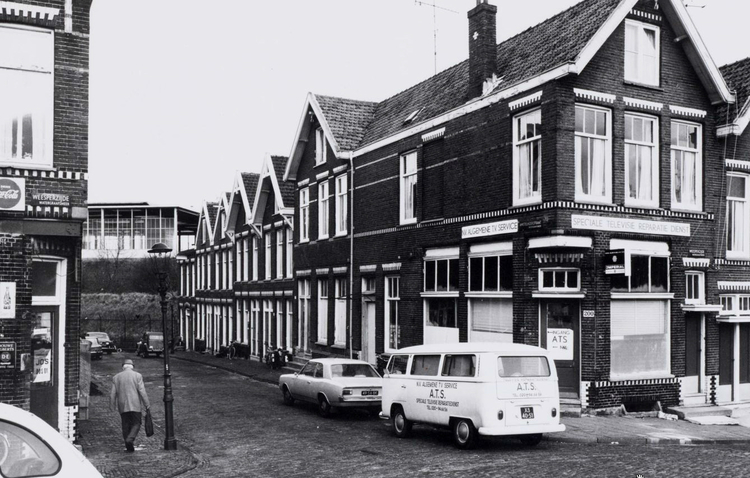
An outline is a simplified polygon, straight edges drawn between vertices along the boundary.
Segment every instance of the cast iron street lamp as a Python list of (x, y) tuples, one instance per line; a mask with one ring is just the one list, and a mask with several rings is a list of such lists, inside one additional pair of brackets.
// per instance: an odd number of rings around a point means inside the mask
[[(169, 254), (172, 250), (162, 243), (156, 243), (148, 252), (154, 260), (154, 268), (159, 281), (158, 291), (160, 295), (160, 301), (162, 318), (163, 334), (164, 340), (167, 341), (167, 327), (166, 323), (167, 311), (167, 301), (166, 297), (167, 289), (167, 276), (168, 272), (167, 263), (169, 259)], [(164, 444), (164, 450), (177, 450), (177, 442), (174, 436), (173, 417), (173, 397), (171, 383), (171, 376), (169, 362), (169, 348), (165, 342), (164, 351), (164, 396), (163, 400), (165, 405), (165, 420), (166, 434)]]

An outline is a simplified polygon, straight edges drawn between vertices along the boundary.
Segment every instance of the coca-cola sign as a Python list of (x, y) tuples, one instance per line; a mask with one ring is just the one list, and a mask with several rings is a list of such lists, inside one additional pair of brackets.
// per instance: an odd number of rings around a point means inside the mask
[(0, 178), (0, 210), (19, 211), (23, 211), (25, 208), (25, 179), (21, 179), (2, 177), (4, 178)]

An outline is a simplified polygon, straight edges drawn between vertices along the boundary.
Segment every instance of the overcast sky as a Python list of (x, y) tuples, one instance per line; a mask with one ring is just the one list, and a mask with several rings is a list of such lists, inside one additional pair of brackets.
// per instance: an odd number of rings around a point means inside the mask
[[(230, 189), (236, 171), (259, 172), (265, 153), (288, 156), (307, 92), (357, 99), (379, 101), (389, 97), (468, 57), (467, 13), (475, 4), (475, 0), (435, 0), (438, 9), (416, 0), (103, 0), (93, 2), (91, 20), (89, 202), (140, 201), (196, 208)], [(735, 0), (686, 0), (690, 13), (717, 65), (723, 65), (750, 56), (750, 45), (738, 39), (750, 12), (750, 2)], [(579, 0), (489, 0), (498, 7), (498, 43), (571, 6)], [(437, 33), (437, 58), (434, 46), (435, 25)]]

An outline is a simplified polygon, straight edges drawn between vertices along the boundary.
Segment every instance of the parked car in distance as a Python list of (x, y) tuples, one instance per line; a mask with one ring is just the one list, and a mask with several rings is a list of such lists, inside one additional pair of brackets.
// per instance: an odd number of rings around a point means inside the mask
[(138, 344), (136, 353), (139, 356), (146, 358), (152, 353), (158, 357), (164, 352), (164, 338), (162, 332), (147, 331), (143, 333), (142, 339)]
[(101, 360), (103, 356), (103, 350), (102, 346), (97, 338), (93, 337), (86, 337), (84, 340), (91, 342), (90, 351), (90, 356), (92, 360), (97, 359)]
[(91, 337), (96, 338), (101, 346), (104, 353), (111, 354), (117, 351), (117, 348), (114, 342), (112, 342), (106, 332), (87, 332), (85, 337), (87, 340)]
[(317, 404), (319, 414), (324, 417), (328, 417), (334, 408), (360, 408), (367, 409), (374, 413), (379, 413), (381, 404), (382, 379), (378, 373), (369, 363), (360, 360), (337, 358), (323, 358), (310, 360), (299, 372), (292, 374), (284, 374), (279, 379), (279, 386), (283, 396), (284, 404), (293, 405), (296, 399)]
[(63, 478), (86, 477), (97, 478), (102, 476), (82, 454), (56, 430), (34, 414), (11, 405), (0, 403), (0, 476), (15, 477), (35, 477), (39, 476)]

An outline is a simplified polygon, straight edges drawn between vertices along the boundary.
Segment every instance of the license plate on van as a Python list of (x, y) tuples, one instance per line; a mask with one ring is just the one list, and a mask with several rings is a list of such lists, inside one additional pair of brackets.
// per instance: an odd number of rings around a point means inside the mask
[(533, 407), (521, 407), (521, 418), (525, 420), (528, 419), (534, 419), (534, 411)]
[(376, 390), (363, 390), (361, 393), (362, 396), (374, 396), (378, 395), (378, 391)]

